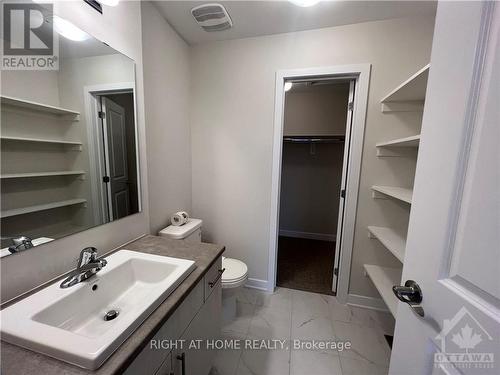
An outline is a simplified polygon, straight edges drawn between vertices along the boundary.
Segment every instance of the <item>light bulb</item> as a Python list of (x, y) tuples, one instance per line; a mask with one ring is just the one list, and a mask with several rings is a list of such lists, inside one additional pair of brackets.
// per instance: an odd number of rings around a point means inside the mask
[(285, 82), (284, 87), (284, 91), (287, 92), (292, 88), (293, 84), (292, 82), (288, 81), (289, 82)]

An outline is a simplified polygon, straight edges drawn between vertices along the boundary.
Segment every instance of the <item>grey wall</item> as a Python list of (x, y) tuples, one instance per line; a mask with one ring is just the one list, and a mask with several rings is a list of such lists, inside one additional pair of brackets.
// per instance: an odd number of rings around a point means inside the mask
[[(390, 225), (392, 221), (405, 226), (406, 208), (395, 205), (385, 208), (386, 202), (375, 201), (371, 198), (370, 189), (371, 184), (396, 183), (411, 186), (415, 160), (388, 161), (375, 158), (375, 144), (379, 141), (418, 133), (418, 129), (411, 125), (401, 126), (399, 116), (386, 116), (380, 112), (380, 99), (386, 94), (429, 61), (434, 21), (434, 17), (418, 17), (366, 23), (286, 34), (210, 43), (193, 47), (192, 64), (192, 97), (193, 214), (203, 219), (206, 239), (227, 245), (227, 255), (241, 259), (248, 264), (250, 278), (266, 281), (268, 276), (272, 157), (275, 81), (276, 70), (286, 69), (365, 63), (372, 63), (364, 147), (350, 289), (352, 293), (368, 296), (379, 296), (371, 283), (363, 274), (362, 263), (392, 265), (398, 262), (387, 252), (367, 237), (366, 225)], [(410, 118), (405, 124), (419, 124), (419, 115), (402, 114)]]
[(151, 3), (142, 1), (144, 74), (145, 88), (148, 158), (150, 206), (150, 229), (153, 234), (170, 224), (170, 215), (180, 210), (191, 211), (191, 144), (189, 120), (190, 108), (190, 51), (188, 46), (168, 24)]
[[(138, 128), (139, 132), (141, 175), (143, 210), (141, 213), (46, 244), (25, 252), (4, 258), (0, 261), (1, 271), (1, 297), (3, 302), (54, 278), (74, 268), (79, 251), (86, 246), (96, 246), (102, 254), (149, 231), (148, 195), (146, 153), (144, 107), (141, 22), (140, 3), (123, 1), (116, 7), (105, 7), (105, 13), (101, 15), (83, 2), (62, 2), (55, 2), (54, 12), (64, 18), (133, 59), (136, 63)], [(41, 100), (34, 97), (33, 100)]]

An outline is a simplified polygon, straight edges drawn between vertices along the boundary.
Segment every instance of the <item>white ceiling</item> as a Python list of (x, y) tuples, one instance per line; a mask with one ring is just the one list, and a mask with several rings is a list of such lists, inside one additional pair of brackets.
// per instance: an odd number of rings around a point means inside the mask
[[(288, 1), (269, 0), (263, 1), (155, 1), (157, 8), (169, 23), (187, 43), (193, 45), (213, 41), (251, 37), (328, 27), (395, 18), (434, 14), (436, 10), (436, 2), (432, 1), (324, 1), (312, 7), (305, 8), (296, 6)], [(233, 21), (233, 29), (217, 32), (205, 32), (197, 25), (190, 12), (193, 7), (205, 3), (213, 3), (218, 2), (226, 7)]]

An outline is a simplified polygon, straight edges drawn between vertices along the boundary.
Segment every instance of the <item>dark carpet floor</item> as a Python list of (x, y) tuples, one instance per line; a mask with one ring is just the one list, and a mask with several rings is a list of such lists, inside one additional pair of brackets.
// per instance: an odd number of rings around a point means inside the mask
[(335, 242), (286, 237), (279, 236), (278, 255), (277, 285), (283, 287), (325, 294), (332, 294), (332, 287), (333, 271), (335, 251)]

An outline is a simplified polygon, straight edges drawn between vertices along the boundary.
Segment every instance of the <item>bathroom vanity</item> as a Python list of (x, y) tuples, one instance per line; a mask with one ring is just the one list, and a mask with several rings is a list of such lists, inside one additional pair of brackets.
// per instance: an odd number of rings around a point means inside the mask
[[(171, 240), (148, 235), (121, 248), (141, 253), (193, 260), (196, 267), (179, 285), (143, 322), (98, 369), (93, 371), (81, 368), (45, 355), (37, 353), (3, 341), (1, 343), (2, 356), (1, 371), (6, 374), (109, 374), (194, 375), (208, 374), (216, 350), (206, 350), (205, 341), (219, 338), (221, 313), (221, 256), (225, 248), (218, 245)], [(34, 290), (32, 294), (47, 286)], [(200, 348), (195, 347), (199, 342)]]

